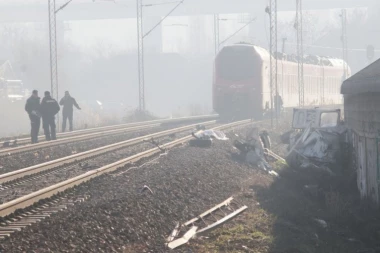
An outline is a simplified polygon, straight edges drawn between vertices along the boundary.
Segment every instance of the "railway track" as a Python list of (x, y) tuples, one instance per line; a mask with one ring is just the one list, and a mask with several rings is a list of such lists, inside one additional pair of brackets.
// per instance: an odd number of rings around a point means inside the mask
[[(51, 161), (22, 169), (0, 175), (0, 184), (4, 188), (9, 183), (16, 180), (24, 178), (24, 177), (36, 174), (40, 174), (41, 172), (48, 171), (52, 169), (56, 169), (63, 166), (70, 166), (71, 164), (94, 158), (94, 157), (129, 147), (143, 143), (147, 140), (154, 138), (159, 138), (182, 132), (191, 130), (195, 128), (198, 124), (192, 124), (192, 125), (181, 127), (147, 135), (113, 144), (76, 154)], [(203, 122), (202, 125), (209, 126), (216, 123), (216, 121)]]
[[(4, 148), (0, 150), (0, 157), (7, 155), (30, 151), (42, 148), (74, 142), (79, 141), (111, 135), (126, 133), (131, 132), (138, 130), (147, 129), (159, 126), (163, 124), (174, 124), (190, 122), (195, 121), (199, 121), (217, 119), (219, 115), (202, 115), (204, 116), (183, 117), (185, 118), (166, 119), (141, 122), (124, 124), (95, 128), (63, 133), (58, 133), (57, 136), (58, 140), (46, 142), (41, 142), (36, 144), (30, 145), (30, 138), (20, 138), (22, 139), (13, 138), (12, 140), (8, 140), (0, 142), (0, 147)], [(45, 136), (39, 136), (39, 140), (45, 140)], [(10, 148), (10, 146), (14, 146)]]
[[(0, 205), (0, 216), (2, 220), (0, 228), (0, 237), (8, 235), (23, 228), (31, 223), (33, 219), (45, 217), (59, 210), (55, 206), (48, 201), (59, 203), (56, 196), (61, 196), (63, 192), (76, 186), (107, 173), (115, 171), (121, 168), (125, 168), (123, 174), (138, 167), (127, 168), (126, 166), (134, 164), (144, 159), (151, 158), (165, 150), (173, 148), (186, 142), (193, 138), (190, 134), (186, 136), (154, 148), (132, 155), (128, 157), (104, 166), (100, 168), (89, 171), (80, 175), (50, 186)], [(230, 128), (243, 126), (249, 124), (251, 120), (245, 120), (215, 127), (214, 130), (222, 130)], [(31, 173), (33, 169), (29, 168), (30, 170), (19, 171), (8, 177), (3, 176), (2, 182), (6, 182), (19, 175)], [(155, 134), (155, 136), (159, 136), (171, 134), (175, 132), (184, 131), (195, 125), (174, 129)], [(28, 210), (24, 211), (19, 211), (32, 206), (36, 203), (42, 201), (46, 202), (33, 211)], [(129, 142), (128, 144), (140, 142), (152, 136), (146, 136), (143, 138), (137, 138)], [(65, 163), (64, 159), (60, 161), (55, 161), (56, 165)], [(37, 212), (45, 212), (43, 216), (35, 213)], [(40, 169), (48, 165), (44, 164)], [(95, 150), (92, 152), (99, 152), (99, 150)], [(209, 126), (213, 122), (208, 122)], [(69, 158), (74, 160), (74, 157)], [(29, 219), (31, 222), (27, 222)]]

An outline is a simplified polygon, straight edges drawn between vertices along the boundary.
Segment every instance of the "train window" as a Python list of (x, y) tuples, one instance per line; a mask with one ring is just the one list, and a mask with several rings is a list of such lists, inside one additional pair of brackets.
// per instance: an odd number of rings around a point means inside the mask
[(218, 65), (218, 71), (220, 74), (221, 78), (228, 80), (237, 81), (247, 79), (254, 77), (254, 62), (255, 64), (253, 52), (251, 47), (226, 47), (220, 52)]
[(326, 112), (321, 114), (320, 123), (320, 127), (324, 128), (329, 127), (336, 127), (338, 123), (339, 119), (339, 113), (337, 112)]

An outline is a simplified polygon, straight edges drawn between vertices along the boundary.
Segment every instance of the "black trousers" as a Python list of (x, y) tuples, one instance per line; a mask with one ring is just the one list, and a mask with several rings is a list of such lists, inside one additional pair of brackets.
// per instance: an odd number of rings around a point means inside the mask
[(62, 127), (62, 131), (65, 132), (66, 128), (66, 123), (68, 119), (69, 121), (69, 130), (72, 131), (73, 131), (73, 111), (68, 111), (70, 112), (63, 112), (63, 118)]
[(43, 127), (45, 136), (47, 141), (54, 140), (56, 140), (56, 131), (55, 116), (51, 116), (53, 117), (43, 117)]
[(41, 122), (40, 118), (34, 115), (30, 114), (29, 116), (31, 123), (31, 144), (38, 143), (38, 137), (40, 126), (40, 122)]

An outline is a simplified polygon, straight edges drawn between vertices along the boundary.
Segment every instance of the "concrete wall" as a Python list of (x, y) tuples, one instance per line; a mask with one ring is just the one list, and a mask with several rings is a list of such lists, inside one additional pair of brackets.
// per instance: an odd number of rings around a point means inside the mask
[(377, 204), (379, 204), (379, 182), (378, 163), (379, 155), (378, 146), (379, 138), (378, 133), (380, 129), (380, 93), (369, 93), (350, 96), (345, 96), (345, 119), (347, 126), (351, 129), (352, 133), (353, 156), (355, 168), (357, 171), (357, 178), (358, 188), (363, 198), (368, 198)]

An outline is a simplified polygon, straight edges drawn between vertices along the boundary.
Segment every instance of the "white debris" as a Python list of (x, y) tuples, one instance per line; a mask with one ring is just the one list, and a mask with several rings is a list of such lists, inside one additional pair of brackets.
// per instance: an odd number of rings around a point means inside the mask
[(168, 246), (170, 249), (174, 249), (180, 246), (185, 244), (195, 235), (198, 228), (199, 227), (193, 226), (190, 230), (185, 233), (183, 237), (180, 238), (169, 243)]
[(321, 219), (314, 219), (314, 221), (315, 221), (323, 228), (327, 228), (328, 224), (327, 226), (327, 222)]
[(269, 174), (277, 177), (280, 175), (278, 173), (272, 170), (268, 172), (270, 173)]
[(195, 137), (201, 139), (211, 139), (224, 140), (228, 140), (228, 139), (225, 134), (221, 131), (215, 130), (209, 129), (211, 130), (203, 130), (199, 131), (194, 134)]

